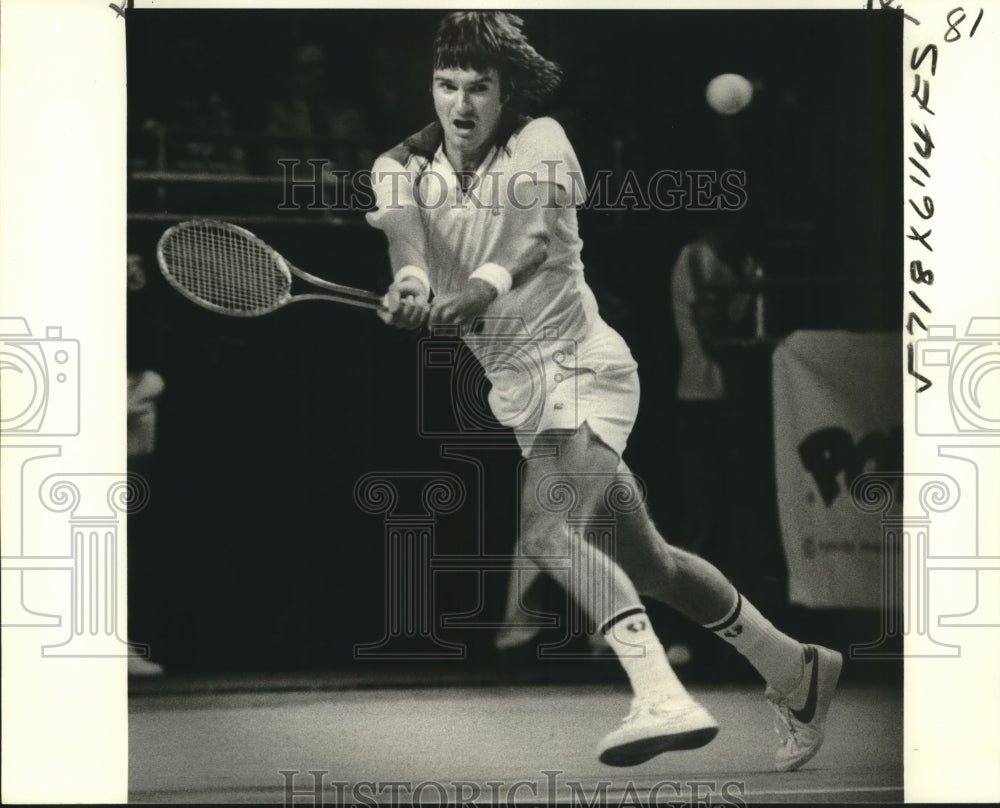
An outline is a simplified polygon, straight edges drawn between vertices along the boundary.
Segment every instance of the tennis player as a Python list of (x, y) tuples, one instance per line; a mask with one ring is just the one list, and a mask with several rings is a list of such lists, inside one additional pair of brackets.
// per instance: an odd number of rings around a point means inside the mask
[[(589, 571), (589, 581), (569, 585), (571, 593), (618, 656), (635, 694), (629, 715), (599, 743), (598, 758), (608, 765), (636, 765), (662, 752), (704, 746), (718, 733), (718, 722), (687, 692), (672, 670), (639, 597), (645, 595), (664, 602), (736, 647), (763, 676), (782, 742), (775, 759), (777, 770), (794, 770), (814, 756), (823, 741), (825, 719), (841, 669), (841, 654), (821, 647), (802, 644), (779, 631), (710, 563), (663, 540), (644, 508), (618, 514), (618, 545), (611, 554), (567, 530), (563, 514), (548, 511), (537, 493), (555, 478), (573, 485), (578, 513), (594, 513), (601, 505), (609, 476), (632, 480), (622, 456), (638, 410), (639, 386), (636, 365), (624, 340), (599, 317), (595, 299), (584, 278), (576, 211), (586, 192), (576, 156), (559, 123), (548, 117), (529, 119), (518, 111), (548, 96), (559, 84), (560, 68), (537, 53), (523, 34), (521, 18), (501, 11), (452, 12), (442, 20), (435, 37), (432, 90), (437, 120), (376, 160), (372, 172), (377, 204), (368, 221), (386, 234), (394, 279), (388, 290), (385, 322), (403, 328), (446, 325), (459, 329), (492, 383), (489, 404), (499, 421), (514, 428), (525, 457), (521, 494), (521, 548), (543, 569), (559, 577), (568, 542), (574, 569)], [(540, 379), (544, 396), (533, 406)], [(542, 357), (534, 368), (527, 358)]]

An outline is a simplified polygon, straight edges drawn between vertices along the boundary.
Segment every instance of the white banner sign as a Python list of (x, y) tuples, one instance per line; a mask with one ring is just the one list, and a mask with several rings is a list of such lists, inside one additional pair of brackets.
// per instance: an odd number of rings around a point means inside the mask
[(903, 471), (900, 333), (854, 333), (839, 331), (796, 331), (777, 348), (773, 357), (773, 388), (778, 509), (789, 574), (789, 595), (791, 603), (810, 607), (881, 608), (882, 591), (882, 514), (863, 513), (853, 505), (849, 488), (858, 475), (866, 472)]

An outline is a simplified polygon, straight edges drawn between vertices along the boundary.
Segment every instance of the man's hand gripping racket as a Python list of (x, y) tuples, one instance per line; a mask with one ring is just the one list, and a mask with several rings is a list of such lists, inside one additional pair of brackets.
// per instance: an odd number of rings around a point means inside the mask
[[(245, 229), (229, 223), (207, 220), (195, 220), (178, 224), (165, 231), (158, 244), (157, 257), (162, 272), (170, 284), (188, 299), (212, 311), (233, 316), (258, 316), (272, 312), (290, 303), (308, 300), (326, 300), (375, 310), (383, 320), (391, 316), (394, 303), (399, 304), (398, 292), (394, 301), (373, 292), (336, 284), (314, 276), (295, 267), (263, 241)], [(292, 295), (293, 275), (326, 292)]]
[(383, 300), (384, 309), (378, 312), (380, 318), (387, 324), (400, 328), (412, 330), (420, 328), (426, 324), (430, 310), (428, 290), (420, 279), (410, 276), (394, 281)]

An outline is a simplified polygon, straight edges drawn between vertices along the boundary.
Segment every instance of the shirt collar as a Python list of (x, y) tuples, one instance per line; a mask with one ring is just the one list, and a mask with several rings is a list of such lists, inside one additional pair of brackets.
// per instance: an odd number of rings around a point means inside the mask
[[(454, 174), (456, 171), (445, 154), (444, 149), (444, 141), (442, 140), (433, 156), (433, 163), (435, 167), (442, 166), (446, 173)], [(492, 145), (475, 171), (476, 175), (482, 175), (486, 168), (493, 162), (498, 150), (498, 145)]]

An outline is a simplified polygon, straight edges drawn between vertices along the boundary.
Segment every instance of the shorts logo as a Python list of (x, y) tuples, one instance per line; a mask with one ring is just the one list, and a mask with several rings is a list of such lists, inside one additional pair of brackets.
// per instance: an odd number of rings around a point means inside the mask
[(635, 633), (639, 633), (646, 630), (648, 624), (643, 620), (635, 621), (628, 623), (626, 627), (629, 632)]
[(723, 636), (730, 638), (735, 638), (739, 636), (743, 633), (743, 628), (742, 624), (737, 624), (723, 632)]

